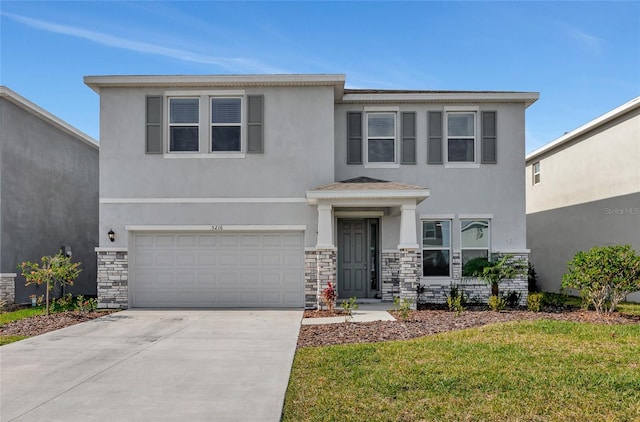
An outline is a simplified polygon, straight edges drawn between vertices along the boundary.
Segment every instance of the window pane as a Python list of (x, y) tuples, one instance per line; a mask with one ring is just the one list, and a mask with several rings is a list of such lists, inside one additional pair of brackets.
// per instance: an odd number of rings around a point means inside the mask
[(170, 151), (181, 151), (198, 152), (198, 127), (179, 126), (179, 127), (170, 127)]
[(225, 126), (214, 126), (212, 129), (212, 151), (240, 151), (241, 145), (240, 135), (241, 131), (240, 127), (236, 126), (227, 127)]
[(423, 221), (423, 246), (426, 247), (439, 246), (448, 248), (450, 245), (450, 221)]
[(489, 247), (489, 220), (461, 220), (461, 244), (462, 248), (473, 248), (471, 247), (485, 248)]
[(199, 98), (188, 99), (170, 99), (170, 123), (199, 123)]
[(469, 261), (476, 258), (483, 258), (488, 259), (488, 251), (486, 250), (462, 250), (462, 261), (463, 267)]
[(241, 102), (240, 98), (214, 98), (212, 101), (212, 112), (211, 123), (241, 123)]
[(394, 139), (369, 139), (368, 144), (368, 162), (395, 162)]
[(456, 113), (454, 114), (448, 114), (448, 137), (465, 136), (474, 136), (474, 113)]
[(423, 250), (423, 276), (450, 276), (450, 256), (448, 250)]
[(448, 139), (448, 162), (474, 162), (474, 139)]
[(395, 137), (395, 123), (394, 114), (368, 114), (368, 137)]

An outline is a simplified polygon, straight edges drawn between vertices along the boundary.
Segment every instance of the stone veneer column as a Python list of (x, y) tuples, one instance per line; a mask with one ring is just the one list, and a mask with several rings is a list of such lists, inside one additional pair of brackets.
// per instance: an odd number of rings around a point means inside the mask
[[(527, 306), (528, 292), (528, 274), (527, 270), (528, 258), (528, 253), (521, 252), (523, 253), (513, 253), (511, 258), (506, 262), (511, 263), (518, 263), (522, 266), (523, 270), (517, 278), (504, 281), (500, 284), (499, 288), (501, 293), (507, 293), (514, 290), (520, 294), (520, 300), (519, 304), (522, 306)], [(496, 254), (496, 258), (503, 256), (507, 254)]]
[(419, 270), (420, 253), (417, 249), (401, 248), (399, 252), (399, 261), (400, 297), (402, 299), (407, 299), (412, 301), (412, 309), (416, 309), (416, 304), (417, 294), (416, 289), (420, 279)]
[(128, 308), (128, 251), (97, 251), (97, 282), (98, 308), (123, 309)]
[(0, 304), (10, 305), (15, 303), (15, 277), (18, 275), (15, 273), (0, 273)]
[(319, 299), (318, 278), (318, 265), (317, 250), (305, 250), (304, 270), (305, 278), (305, 309), (313, 309), (317, 308)]
[(383, 250), (381, 256), (381, 280), (382, 290), (381, 295), (382, 301), (393, 301), (395, 296), (399, 296), (400, 290), (400, 280), (399, 276), (400, 266), (400, 251), (396, 250)]
[(317, 300), (318, 310), (323, 304), (321, 297), (321, 292), (328, 286), (328, 282), (332, 282), (335, 290), (338, 292), (336, 262), (337, 256), (337, 252), (335, 248), (329, 249), (317, 249), (317, 276), (318, 280), (317, 285)]

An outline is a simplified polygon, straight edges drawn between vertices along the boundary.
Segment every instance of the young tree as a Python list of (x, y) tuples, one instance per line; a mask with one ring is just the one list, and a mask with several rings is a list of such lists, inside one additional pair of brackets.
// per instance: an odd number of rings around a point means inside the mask
[(491, 286), (491, 292), (492, 296), (499, 297), (499, 284), (505, 280), (513, 279), (523, 274), (525, 270), (522, 262), (512, 262), (513, 255), (507, 254), (500, 258), (489, 260), (484, 268), (477, 270), (474, 275)]
[(628, 245), (615, 245), (611, 246), (593, 247), (588, 252), (581, 251), (577, 252), (574, 257), (568, 264), (568, 271), (562, 278), (562, 288), (569, 288), (578, 290), (582, 298), (592, 304), (598, 313), (603, 312), (612, 313), (616, 308), (617, 304), (629, 294), (636, 291), (640, 291), (640, 256)]
[(33, 263), (29, 261), (23, 262), (17, 266), (21, 271), (22, 275), (26, 278), (26, 285), (37, 284), (37, 285), (46, 284), (46, 314), (49, 315), (49, 306), (50, 290), (55, 288), (56, 286), (71, 285), (80, 273), (80, 263), (72, 263), (71, 258), (64, 255), (61, 252), (56, 255), (50, 256), (43, 256), (40, 263)]

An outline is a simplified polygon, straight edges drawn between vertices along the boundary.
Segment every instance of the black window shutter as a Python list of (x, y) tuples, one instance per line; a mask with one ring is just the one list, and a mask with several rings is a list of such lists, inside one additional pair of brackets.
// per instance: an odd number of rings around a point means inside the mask
[(496, 111), (484, 111), (482, 114), (482, 136), (481, 151), (482, 157), (481, 162), (484, 164), (497, 164), (497, 142), (496, 115)]
[(443, 142), (442, 119), (443, 112), (439, 111), (430, 111), (428, 114), (427, 159), (427, 164), (443, 164), (443, 159), (442, 146)]
[(162, 154), (163, 152), (162, 130), (163, 100), (163, 96), (146, 96), (146, 131), (145, 150), (146, 154)]
[(347, 112), (347, 164), (362, 164), (362, 112)]
[(401, 164), (416, 164), (416, 112), (402, 112), (401, 147)]
[(248, 105), (247, 108), (248, 112), (247, 119), (247, 153), (264, 153), (264, 95), (248, 95), (247, 100)]

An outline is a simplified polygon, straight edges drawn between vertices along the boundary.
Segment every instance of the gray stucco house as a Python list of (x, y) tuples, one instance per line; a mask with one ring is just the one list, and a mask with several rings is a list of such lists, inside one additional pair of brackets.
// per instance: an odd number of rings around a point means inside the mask
[[(524, 181), (525, 109), (537, 100), (538, 92), (454, 92), (345, 89), (345, 75), (299, 75), (153, 76), (86, 76), (85, 83), (100, 95), (101, 122), (100, 185), (100, 240), (98, 248), (98, 291), (100, 307), (319, 307), (319, 295), (329, 281), (336, 282), (339, 296), (371, 300), (392, 300), (394, 296), (413, 298), (418, 282), (426, 286), (428, 300), (442, 302), (451, 283), (462, 283), (461, 268), (468, 259), (493, 253), (512, 253), (518, 258), (527, 259)], [(522, 292), (526, 301), (526, 279), (516, 279), (502, 288)], [(471, 283), (466, 289), (480, 296), (490, 294), (487, 286)]]
[(96, 264), (94, 248), (98, 240), (98, 142), (5, 86), (0, 86), (0, 294), (6, 302), (27, 303), (31, 294), (44, 294), (44, 286), (25, 286), (25, 280), (18, 272), (17, 265), (25, 260), (38, 261), (42, 256), (56, 254), (63, 246), (66, 253), (71, 253), (73, 262), (82, 262), (82, 271), (74, 286), (65, 287), (64, 293), (96, 295)]
[[(566, 134), (526, 156), (527, 222), (528, 243), (531, 250), (530, 258), (538, 274), (540, 287), (547, 292), (560, 290), (562, 277), (567, 269), (567, 264), (577, 252), (599, 246), (618, 244), (630, 244), (636, 251), (640, 249), (640, 161), (640, 96)], [(627, 300), (640, 302), (640, 292), (628, 296)]]

